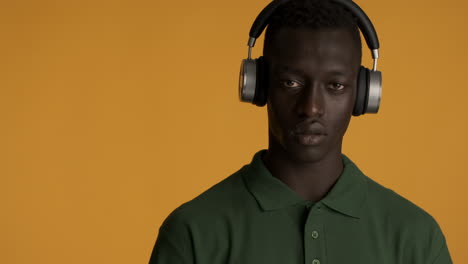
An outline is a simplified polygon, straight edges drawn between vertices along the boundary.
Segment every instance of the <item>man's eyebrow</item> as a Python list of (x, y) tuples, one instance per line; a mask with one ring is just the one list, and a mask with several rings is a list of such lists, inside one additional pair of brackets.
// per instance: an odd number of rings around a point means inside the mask
[[(280, 65), (276, 68), (276, 72), (287, 72), (299, 74), (304, 74), (304, 71), (300, 70), (302, 69), (298, 69), (285, 65)], [(352, 73), (350, 73), (346, 71), (344, 71), (340, 69), (335, 69), (328, 72), (328, 74), (335, 76), (341, 76), (345, 77)]]
[(285, 65), (279, 65), (276, 69), (277, 72), (289, 72), (299, 74), (304, 74), (304, 72), (302, 70), (298, 69), (296, 69), (292, 67)]
[(337, 76), (344, 76), (344, 77), (348, 76), (347, 72), (337, 70), (329, 72), (330, 75)]

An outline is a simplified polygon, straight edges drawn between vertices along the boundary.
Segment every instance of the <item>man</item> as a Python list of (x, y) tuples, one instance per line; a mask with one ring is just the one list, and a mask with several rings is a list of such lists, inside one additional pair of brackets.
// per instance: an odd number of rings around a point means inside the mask
[(354, 16), (341, 5), (327, 0), (291, 0), (277, 10), (269, 22), (264, 43), (264, 59), (267, 71), (264, 84), (267, 89), (267, 107), (269, 126), (269, 149), (257, 152), (250, 163), (197, 197), (174, 210), (162, 224), (150, 261), (159, 264), (180, 263), (241, 264), (257, 263), (358, 264), (375, 263), (447, 264), (452, 263), (445, 238), (438, 224), (431, 215), (391, 190), (384, 187), (362, 173), (349, 157), (341, 153), (342, 141), (353, 112), (361, 61), (361, 42)]

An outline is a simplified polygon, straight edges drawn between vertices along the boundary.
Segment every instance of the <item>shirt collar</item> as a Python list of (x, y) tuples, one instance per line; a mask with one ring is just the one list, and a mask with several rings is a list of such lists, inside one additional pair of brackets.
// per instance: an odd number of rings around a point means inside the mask
[[(253, 157), (251, 163), (246, 166), (246, 170), (243, 176), (245, 180), (247, 187), (253, 195), (263, 210), (274, 210), (301, 203), (307, 202), (287, 185), (277, 178), (273, 176), (265, 166), (261, 157), (267, 150), (264, 149), (257, 152)], [(332, 209), (348, 216), (359, 218), (361, 217), (362, 209), (366, 195), (366, 177), (354, 163), (345, 155), (341, 153), (344, 166), (344, 170), (333, 187), (324, 198), (320, 201)]]

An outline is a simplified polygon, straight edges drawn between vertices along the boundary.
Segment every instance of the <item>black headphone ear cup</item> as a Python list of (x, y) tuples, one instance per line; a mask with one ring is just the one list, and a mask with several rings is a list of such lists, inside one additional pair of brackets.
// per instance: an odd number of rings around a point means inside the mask
[(368, 92), (368, 86), (369, 88), (368, 81), (368, 69), (360, 65), (360, 69), (358, 74), (356, 97), (352, 115), (354, 116), (358, 116), (365, 113), (366, 104), (367, 99), (366, 99)]
[(256, 61), (256, 85), (254, 98), (252, 103), (258, 106), (263, 106), (266, 104), (267, 98), (267, 87), (266, 64), (264, 59), (261, 55)]

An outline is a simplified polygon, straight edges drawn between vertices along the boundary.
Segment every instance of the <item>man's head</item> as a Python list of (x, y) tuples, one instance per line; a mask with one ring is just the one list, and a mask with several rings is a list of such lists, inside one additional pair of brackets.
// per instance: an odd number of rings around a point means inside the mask
[(269, 123), (270, 149), (274, 148), (286, 152), (291, 159), (304, 162), (312, 162), (320, 160), (330, 153), (340, 154), (342, 141), (351, 117), (356, 94), (356, 87), (362, 52), (359, 31), (353, 16), (340, 5), (328, 0), (292, 0), (277, 10), (271, 19), (266, 30), (263, 55), (267, 66), (267, 77), (268, 93), (267, 103)]

